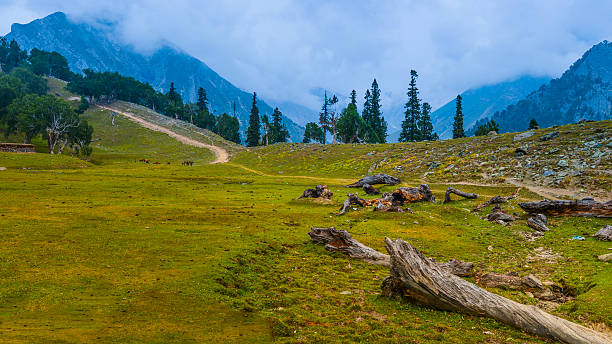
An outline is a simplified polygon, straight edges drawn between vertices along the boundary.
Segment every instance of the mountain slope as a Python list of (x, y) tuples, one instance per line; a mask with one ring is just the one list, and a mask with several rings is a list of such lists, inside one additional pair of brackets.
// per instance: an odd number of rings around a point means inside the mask
[[(250, 111), (252, 95), (239, 89), (219, 75), (200, 60), (167, 45), (162, 47), (150, 55), (140, 54), (128, 46), (121, 44), (111, 39), (111, 25), (95, 27), (86, 23), (76, 23), (69, 20), (64, 13), (58, 12), (26, 24), (13, 24), (6, 38), (10, 40), (14, 39), (24, 48), (28, 50), (35, 48), (58, 52), (66, 57), (72, 70), (81, 71), (88, 68), (99, 71), (117, 71), (121, 74), (149, 83), (156, 89), (166, 92), (173, 81), (179, 93), (188, 101), (195, 101), (197, 89), (202, 86), (206, 89), (212, 110), (217, 114), (224, 113), (233, 114), (234, 102), (243, 134), (248, 124), (248, 115)], [(292, 141), (301, 141), (304, 129), (285, 116), (284, 120), (290, 133)], [(271, 106), (260, 100), (258, 106), (261, 114), (270, 114), (274, 111)]]
[(560, 78), (552, 80), (522, 100), (493, 115), (493, 119), (500, 124), (500, 132), (507, 132), (525, 130), (531, 118), (535, 118), (542, 127), (573, 123), (582, 118), (589, 120), (601, 120), (612, 119), (612, 42), (603, 41), (590, 49), (566, 71)]
[[(472, 126), (479, 120), (488, 117), (523, 98), (550, 80), (550, 78), (544, 77), (523, 76), (518, 79), (485, 86), (465, 91), (461, 95), (463, 99), (464, 127), (468, 128)], [(453, 121), (456, 109), (456, 104), (454, 99), (453, 99), (432, 113), (432, 121), (437, 133), (444, 139), (451, 138)]]

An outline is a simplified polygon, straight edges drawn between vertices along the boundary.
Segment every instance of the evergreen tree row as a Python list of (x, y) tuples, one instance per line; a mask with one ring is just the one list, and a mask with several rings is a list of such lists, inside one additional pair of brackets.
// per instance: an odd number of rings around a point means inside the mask
[[(257, 106), (257, 96), (254, 91), (252, 99), (252, 105), (249, 120), (249, 125), (247, 131), (247, 136), (246, 145), (249, 147), (254, 147), (260, 145), (266, 145), (285, 142), (289, 139), (289, 132), (283, 121), (281, 111), (277, 108), (274, 109), (271, 122), (267, 115), (259, 116), (259, 110)], [(263, 127), (263, 135), (262, 132), (262, 125)]]

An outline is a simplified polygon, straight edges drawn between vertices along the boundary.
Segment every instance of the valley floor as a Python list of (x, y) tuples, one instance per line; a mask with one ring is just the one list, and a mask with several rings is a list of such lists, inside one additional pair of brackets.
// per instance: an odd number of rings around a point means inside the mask
[[(340, 342), (421, 343), (534, 343), (547, 342), (492, 320), (431, 309), (380, 297), (380, 286), (389, 269), (349, 259), (312, 243), (307, 233), (311, 226), (333, 226), (347, 230), (364, 244), (384, 252), (384, 237), (405, 239), (438, 262), (453, 258), (475, 262), (477, 271), (515, 272), (564, 286), (574, 300), (561, 305), (543, 304), (519, 291), (496, 289), (490, 290), (520, 302), (544, 306), (554, 314), (608, 332), (612, 322), (612, 270), (609, 263), (600, 262), (595, 256), (609, 252), (610, 243), (598, 241), (590, 236), (611, 220), (583, 218), (551, 218), (551, 231), (533, 242), (525, 239), (530, 230), (517, 202), (542, 198), (527, 189), (503, 208), (524, 218), (506, 227), (480, 219), (490, 208), (477, 215), (469, 211), (491, 196), (511, 194), (517, 187), (508, 184), (458, 185), (461, 190), (481, 195), (477, 200), (460, 200), (447, 204), (416, 203), (410, 206), (414, 213), (379, 213), (363, 208), (340, 217), (335, 215), (348, 190), (341, 186), (368, 171), (371, 161), (362, 162), (339, 148), (330, 148), (329, 160), (319, 160), (319, 153), (292, 159), (293, 167), (287, 162), (291, 154), (325, 147), (281, 145), (238, 154), (230, 163), (208, 164), (216, 158), (209, 151), (187, 146), (161, 133), (149, 131), (120, 116), (113, 127), (108, 125), (108, 113), (92, 111), (86, 114), (95, 128), (96, 141), (91, 163), (61, 155), (0, 153), (0, 206), (0, 341), (9, 343), (54, 342), (58, 343), (125, 342), (175, 343), (226, 342), (262, 343)], [(304, 189), (326, 183), (335, 195), (330, 203), (295, 199)], [(454, 185), (441, 174), (428, 182), (439, 200), (447, 186)], [(420, 184), (421, 174), (405, 178), (405, 185)], [(156, 166), (137, 162), (146, 157), (162, 163)], [(193, 167), (180, 166), (182, 160), (196, 161)], [(356, 149), (367, 154), (373, 148), (365, 145)], [(585, 241), (570, 240), (575, 235), (585, 236)], [(384, 186), (382, 192), (396, 188)]]

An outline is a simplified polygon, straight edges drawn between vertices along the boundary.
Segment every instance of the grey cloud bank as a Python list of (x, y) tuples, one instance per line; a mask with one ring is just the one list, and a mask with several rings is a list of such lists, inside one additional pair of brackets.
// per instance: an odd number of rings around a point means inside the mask
[(316, 109), (319, 101), (309, 90), (321, 87), (348, 94), (353, 87), (361, 94), (376, 76), (383, 93), (383, 104), (386, 109), (396, 107), (405, 101), (410, 69), (418, 70), (422, 97), (436, 108), (466, 89), (508, 80), (525, 74), (556, 77), (595, 43), (612, 38), (610, 19), (612, 1), (381, 1), (205, 1), (109, 1), (93, 4), (89, 1), (33, 0), (11, 1), (0, 1), (0, 35), (8, 32), (12, 22), (27, 22), (56, 11), (66, 12), (73, 20), (112, 24), (116, 38), (140, 51), (152, 51), (162, 42), (168, 42), (205, 62), (218, 73), (245, 90), (256, 91), (266, 98), (278, 101), (290, 100)]

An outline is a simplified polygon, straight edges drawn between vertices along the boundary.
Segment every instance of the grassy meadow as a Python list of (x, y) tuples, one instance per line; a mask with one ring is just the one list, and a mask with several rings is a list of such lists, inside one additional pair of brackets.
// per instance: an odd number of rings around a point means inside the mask
[[(118, 115), (112, 127), (108, 113), (92, 109), (84, 116), (95, 127), (93, 153), (89, 162), (62, 155), (0, 153), (0, 208), (0, 341), (4, 343), (179, 343), (224, 342), (253, 343), (355, 342), (406, 343), (541, 343), (545, 341), (489, 319), (434, 310), (380, 297), (380, 284), (389, 271), (330, 252), (310, 242), (308, 232), (311, 226), (332, 226), (348, 230), (358, 241), (384, 252), (384, 237), (403, 238), (439, 262), (454, 258), (474, 262), (478, 271), (530, 273), (568, 288), (576, 299), (551, 310), (556, 315), (606, 331), (612, 326), (612, 271), (610, 263), (599, 262), (595, 256), (609, 252), (610, 244), (589, 237), (610, 219), (551, 218), (551, 231), (536, 241), (527, 241), (522, 234), (531, 232), (517, 203), (542, 198), (526, 189), (503, 208), (521, 214), (523, 219), (505, 227), (481, 219), (491, 207), (476, 215), (469, 211), (490, 196), (511, 194), (516, 187), (501, 182), (492, 186), (458, 185), (462, 191), (479, 193), (478, 200), (460, 200), (447, 204), (420, 203), (409, 206), (416, 214), (378, 213), (362, 208), (342, 216), (335, 215), (349, 190), (341, 186), (367, 172), (373, 162), (363, 158), (373, 156), (386, 147), (395, 147), (399, 158), (402, 149), (417, 149), (425, 145), (343, 146), (329, 147), (329, 155), (318, 145), (281, 145), (240, 153), (228, 164), (207, 165), (214, 157), (209, 151), (187, 146), (161, 133), (151, 132)], [(318, 184), (327, 184), (335, 195), (331, 203), (295, 199), (304, 189)], [(537, 304), (537, 300), (517, 291), (490, 289), (519, 302)], [(448, 184), (442, 173), (438, 179), (427, 180), (440, 201)], [(421, 175), (406, 175), (406, 185), (419, 185)], [(162, 164), (150, 165), (136, 162), (143, 157)], [(193, 168), (179, 165), (182, 160), (195, 161)], [(585, 235), (585, 241), (570, 240), (573, 235)], [(404, 159), (426, 159), (407, 154)], [(318, 154), (302, 154), (306, 150), (316, 150)], [(395, 187), (381, 187), (382, 191), (391, 191)]]

